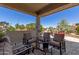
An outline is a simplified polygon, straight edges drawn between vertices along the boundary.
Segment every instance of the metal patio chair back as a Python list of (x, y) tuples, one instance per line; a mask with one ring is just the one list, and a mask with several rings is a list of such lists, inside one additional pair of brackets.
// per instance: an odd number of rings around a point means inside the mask
[(59, 42), (64, 41), (64, 34), (56, 34), (55, 33), (54, 38), (53, 40)]
[(64, 53), (61, 51), (65, 50), (63, 51), (66, 52), (65, 42), (64, 37), (66, 35), (62, 34), (58, 33), (60, 34), (55, 34), (53, 40), (54, 41), (60, 44), (58, 46), (53, 45), (55, 46), (52, 46), (56, 48), (57, 46), (57, 49), (61, 50), (60, 51), (60, 54)]
[(43, 37), (45, 42), (49, 42), (50, 40), (50, 33), (46, 33), (48, 32), (44, 33), (44, 36)]

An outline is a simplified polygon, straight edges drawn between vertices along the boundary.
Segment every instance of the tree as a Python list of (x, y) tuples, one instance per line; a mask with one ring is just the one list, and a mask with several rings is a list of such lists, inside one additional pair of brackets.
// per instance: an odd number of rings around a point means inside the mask
[(31, 28), (30, 24), (27, 24), (26, 27), (27, 30), (30, 30)]
[(29, 24), (26, 25), (27, 30), (35, 30), (35, 23), (31, 23)]
[(19, 25), (19, 26), (21, 30), (25, 29), (25, 26), (23, 25)]
[(10, 24), (6, 22), (0, 22), (0, 24), (1, 26), (8, 25)]
[(29, 25), (31, 30), (35, 30), (35, 26), (36, 28), (35, 23), (30, 23)]
[(15, 25), (16, 29), (23, 30), (25, 29), (25, 27), (22, 23), (22, 25), (17, 24)]
[(77, 25), (78, 27), (79, 23), (76, 23), (76, 27)]
[(50, 27), (48, 28), (51, 34), (53, 33), (53, 27)]
[(57, 27), (59, 31), (71, 32), (69, 31), (71, 31), (71, 27), (66, 20), (61, 20)]
[[(35, 30), (36, 28), (36, 24), (35, 23), (31, 23), (26, 25), (27, 30)], [(41, 24), (40, 27), (40, 31), (43, 31), (44, 28)]]
[(61, 20), (57, 27), (58, 27), (59, 30), (65, 30), (67, 25), (68, 25), (67, 21), (65, 20)]
[(40, 26), (40, 31), (41, 33), (44, 29), (44, 28), (41, 24)]
[(0, 39), (6, 34), (2, 31), (0, 31)]
[(18, 24), (15, 25), (16, 29), (20, 29), (20, 25)]

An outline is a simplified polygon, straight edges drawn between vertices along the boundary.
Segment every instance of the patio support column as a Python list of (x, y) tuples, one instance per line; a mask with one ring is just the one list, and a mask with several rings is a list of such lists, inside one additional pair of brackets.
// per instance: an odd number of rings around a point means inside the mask
[(39, 45), (38, 43), (40, 32), (40, 16), (37, 16), (36, 21), (36, 49)]

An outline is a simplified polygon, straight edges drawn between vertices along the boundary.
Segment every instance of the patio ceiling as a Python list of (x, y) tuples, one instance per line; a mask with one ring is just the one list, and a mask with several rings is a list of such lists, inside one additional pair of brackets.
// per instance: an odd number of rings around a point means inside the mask
[(1, 3), (0, 5), (4, 7), (5, 7), (19, 11), (29, 14), (33, 15), (34, 16), (38, 16), (36, 15), (42, 16), (46, 16), (50, 14), (56, 13), (56, 12), (64, 10), (75, 6), (79, 5), (79, 3)]

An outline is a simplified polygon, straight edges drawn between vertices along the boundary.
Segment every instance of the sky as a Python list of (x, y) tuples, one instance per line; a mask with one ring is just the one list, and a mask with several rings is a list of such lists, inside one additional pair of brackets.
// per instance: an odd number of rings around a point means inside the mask
[(0, 7), (0, 22), (3, 21), (10, 23), (9, 24), (14, 26), (16, 24), (25, 24), (23, 25), (31, 23), (35, 23), (35, 21), (36, 17), (32, 16), (31, 15), (20, 12), (10, 9), (2, 7)]
[[(49, 16), (41, 17), (41, 24), (45, 27), (56, 27), (59, 22), (64, 19), (67, 20), (68, 23), (71, 24), (79, 23), (79, 6), (78, 6), (65, 10), (61, 11), (50, 15)], [(2, 7), (0, 7), (0, 22), (3, 21), (10, 23), (9, 24), (14, 26), (16, 24), (25, 24), (23, 25), (31, 23), (35, 23), (36, 17), (34, 16), (30, 16), (32, 15), (27, 14), (17, 11), (6, 8)]]

